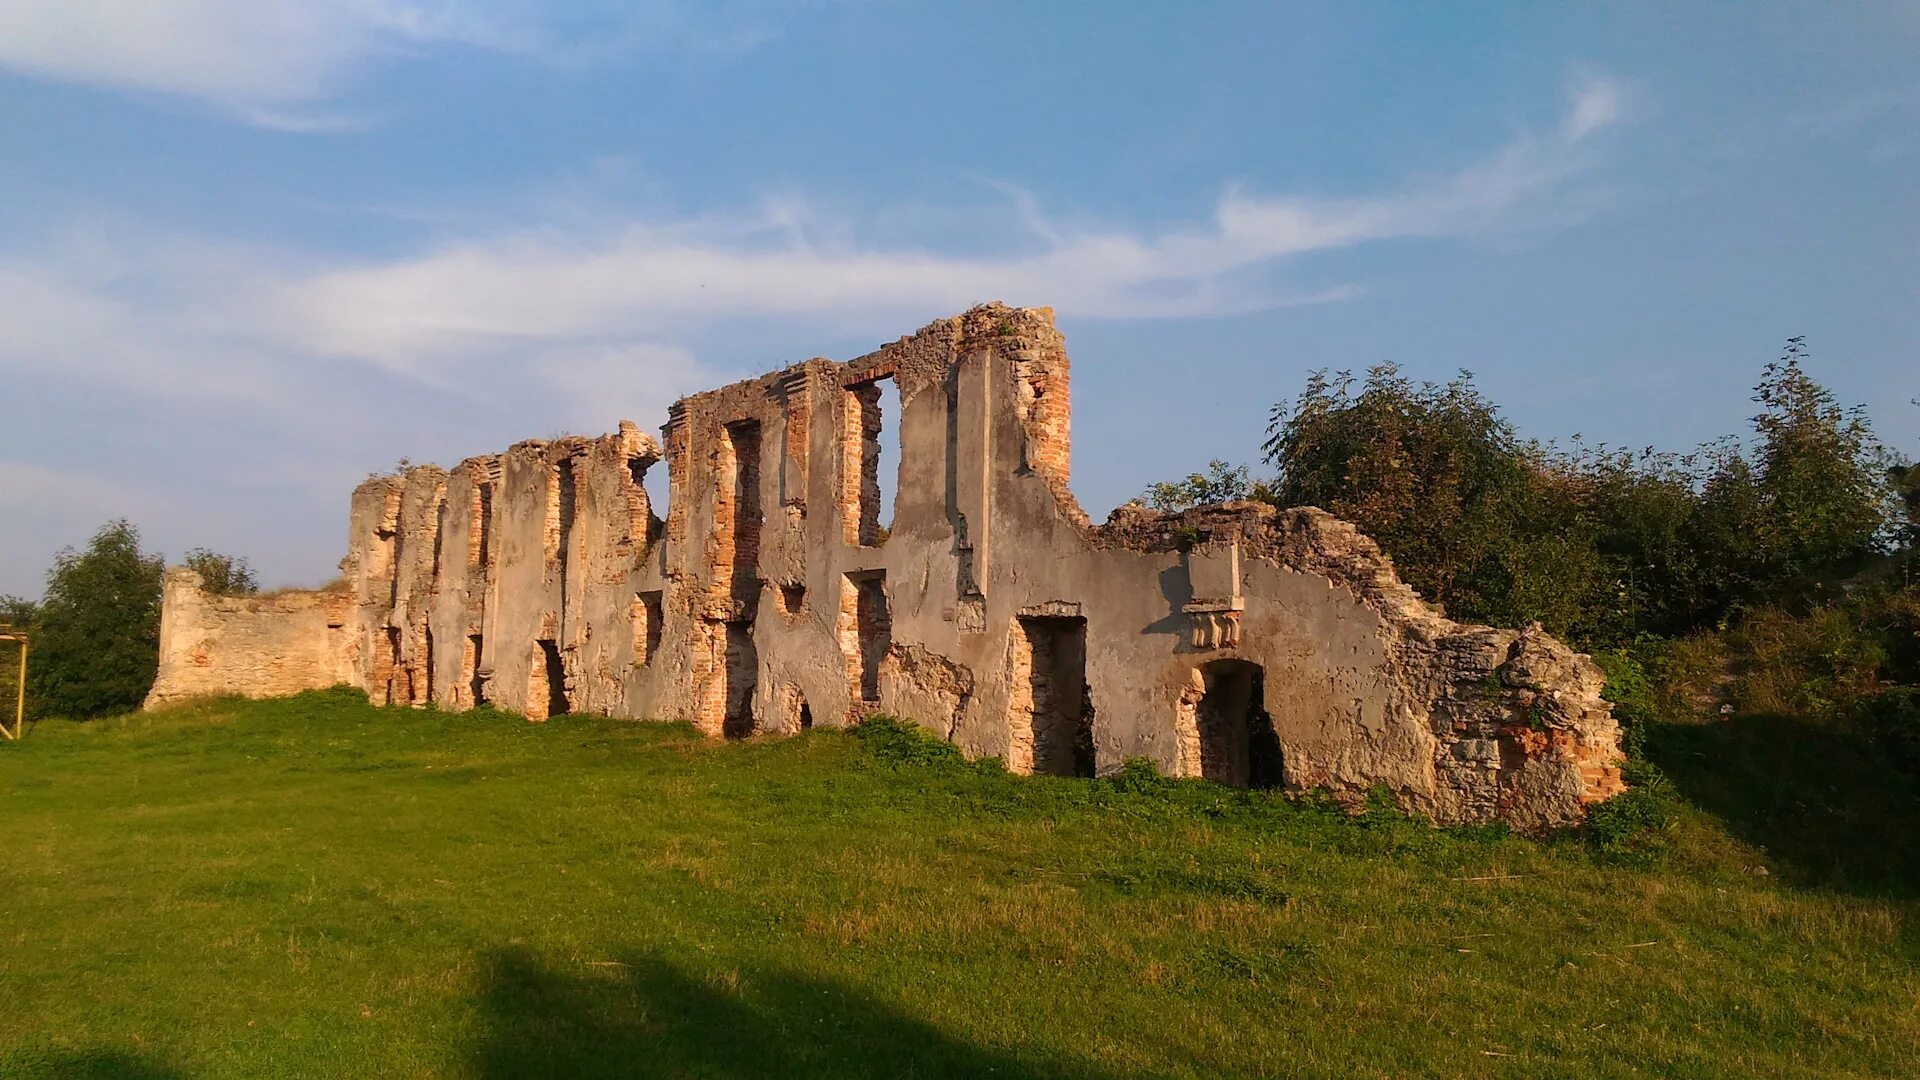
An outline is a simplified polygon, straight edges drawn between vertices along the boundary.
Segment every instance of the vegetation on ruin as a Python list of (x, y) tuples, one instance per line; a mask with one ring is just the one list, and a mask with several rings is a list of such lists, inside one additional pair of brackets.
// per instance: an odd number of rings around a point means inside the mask
[(1178, 480), (1151, 483), (1142, 496), (1146, 505), (1157, 510), (1176, 512), (1200, 505), (1233, 502), (1259, 497), (1270, 498), (1271, 494), (1263, 488), (1256, 489), (1247, 466), (1235, 466), (1218, 458), (1210, 461), (1206, 473), (1196, 472)]
[(247, 559), (223, 554), (202, 547), (189, 550), (181, 563), (201, 576), (203, 591), (212, 596), (250, 596), (259, 594), (258, 579)]
[(745, 743), (708, 742), (685, 727), (569, 717), (534, 726), (504, 714), (375, 709), (347, 690), (261, 703), (219, 701), (87, 725), (48, 720), (0, 751), (0, 814), (9, 836), (0, 871), (0, 1076), (904, 1076), (1901, 1075), (1920, 1054), (1913, 916), (1920, 885), (1920, 805), (1872, 747), (1776, 714), (1646, 729), (1645, 751), (1667, 777), (1585, 835), (1534, 842), (1493, 828), (1436, 830), (1379, 807), (1355, 818), (1318, 802), (1163, 778), (1136, 764), (1112, 781), (1012, 777), (898, 724)]

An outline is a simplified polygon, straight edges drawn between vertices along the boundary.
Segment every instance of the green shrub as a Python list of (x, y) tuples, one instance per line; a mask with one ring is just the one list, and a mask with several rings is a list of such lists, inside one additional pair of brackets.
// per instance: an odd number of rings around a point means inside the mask
[(1884, 646), (1855, 605), (1827, 605), (1798, 616), (1774, 606), (1753, 611), (1725, 636), (1738, 661), (1733, 703), (1742, 711), (1792, 714), (1829, 720), (1841, 717), (1862, 699), (1881, 689), (1880, 673), (1888, 657)]
[(1668, 833), (1673, 823), (1677, 795), (1670, 781), (1653, 765), (1644, 761), (1629, 760), (1623, 767), (1623, 775), (1630, 787), (1627, 791), (1590, 809), (1584, 831), (1585, 838), (1602, 862), (1643, 867), (1658, 864), (1668, 849)]
[(1648, 730), (1660, 715), (1655, 679), (1646, 666), (1627, 649), (1596, 650), (1591, 656), (1608, 678), (1602, 696), (1614, 705), (1614, 716), (1621, 726), (1623, 749), (1630, 758), (1644, 758)]
[(1862, 700), (1857, 711), (1859, 726), (1897, 766), (1912, 772), (1920, 772), (1920, 687), (1901, 686), (1881, 691)]
[(886, 714), (877, 713), (869, 716), (851, 730), (863, 742), (866, 752), (874, 759), (894, 766), (917, 767), (964, 765), (963, 757), (957, 748), (915, 723)]
[(1124, 761), (1121, 768), (1108, 778), (1108, 782), (1119, 792), (1138, 795), (1165, 795), (1172, 791), (1177, 781), (1163, 775), (1152, 760), (1144, 757), (1130, 757)]
[(1728, 646), (1720, 633), (1709, 632), (1675, 640), (1657, 642), (1644, 638), (1633, 647), (1634, 654), (1646, 668), (1652, 681), (1654, 709), (1658, 718), (1669, 722), (1703, 718), (1712, 714), (1725, 702), (1732, 679)]
[(201, 547), (189, 550), (183, 558), (183, 565), (200, 575), (204, 592), (214, 596), (251, 596), (260, 593), (257, 577), (247, 559), (222, 554)]

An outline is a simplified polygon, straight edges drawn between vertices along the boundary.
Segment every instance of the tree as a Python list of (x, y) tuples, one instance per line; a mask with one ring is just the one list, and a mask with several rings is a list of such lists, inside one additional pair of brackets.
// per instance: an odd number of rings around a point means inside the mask
[[(1372, 368), (1358, 387), (1351, 373), (1313, 372), (1297, 401), (1274, 405), (1263, 452), (1278, 471), (1273, 497), (1282, 505), (1314, 505), (1353, 522), (1383, 546), (1409, 584), (1463, 618), (1511, 623), (1537, 617), (1563, 631), (1588, 589), (1568, 585), (1566, 575), (1589, 573), (1591, 560), (1566, 544), (1573, 505), (1542, 498), (1564, 493), (1569, 477), (1552, 473), (1545, 450), (1521, 440), (1465, 372), (1446, 384), (1413, 383), (1390, 364)], [(1540, 601), (1551, 601), (1558, 613), (1538, 611)]]
[(246, 596), (256, 594), (259, 590), (257, 579), (246, 558), (223, 555), (201, 547), (192, 549), (184, 556), (184, 565), (201, 576), (205, 592), (217, 596)]
[(1759, 441), (1755, 454), (1757, 494), (1766, 511), (1761, 524), (1772, 576), (1802, 578), (1827, 573), (1874, 551), (1889, 521), (1886, 455), (1875, 438), (1861, 406), (1842, 410), (1829, 390), (1807, 375), (1801, 364), (1808, 354), (1803, 336), (1790, 339), (1782, 359), (1767, 366), (1752, 398), (1763, 410), (1752, 419)]
[(1695, 596), (1696, 626), (1715, 622), (1732, 609), (1767, 592), (1775, 561), (1771, 553), (1769, 511), (1756, 471), (1735, 437), (1729, 436), (1702, 448), (1694, 457), (1699, 479), (1699, 497), (1683, 534), (1688, 549), (1698, 561), (1691, 583)]
[(37, 712), (83, 719), (131, 710), (141, 703), (156, 676), (163, 559), (142, 552), (137, 528), (123, 519), (110, 522), (98, 531), (83, 552), (67, 548), (56, 557), (37, 616), (29, 691)]
[(1571, 452), (1520, 439), (1465, 373), (1445, 385), (1410, 382), (1391, 365), (1373, 368), (1359, 386), (1350, 374), (1313, 373), (1297, 401), (1274, 406), (1264, 451), (1279, 471), (1275, 496), (1282, 505), (1314, 504), (1358, 524), (1392, 556), (1404, 579), (1461, 618), (1512, 626), (1536, 619), (1584, 644), (1618, 644), (1642, 633), (1678, 635), (1720, 622), (1744, 605), (1809, 601), (1899, 537), (1897, 503), (1920, 483), (1910, 467), (1891, 465), (1860, 409), (1844, 409), (1804, 370), (1805, 342), (1796, 337), (1757, 384), (1753, 448), (1730, 436), (1686, 456), (1575, 447)]
[(1150, 484), (1143, 496), (1147, 504), (1157, 510), (1176, 512), (1200, 505), (1238, 501), (1256, 497), (1258, 485), (1251, 483), (1247, 466), (1232, 466), (1223, 460), (1211, 460), (1206, 473), (1192, 473), (1182, 480)]
[(0, 625), (9, 625), (21, 629), (30, 628), (35, 620), (38, 606), (35, 602), (19, 597), (0, 593)]
[(1901, 518), (1896, 543), (1899, 548), (1910, 551), (1920, 545), (1920, 464), (1904, 463), (1888, 466), (1887, 475), (1890, 488), (1899, 507)]
[[(17, 689), (19, 645), (15, 643), (0, 643), (0, 724), (11, 724)], [(0, 627), (10, 627), (16, 630), (31, 631), (37, 614), (37, 605), (33, 602), (16, 596), (0, 594)]]

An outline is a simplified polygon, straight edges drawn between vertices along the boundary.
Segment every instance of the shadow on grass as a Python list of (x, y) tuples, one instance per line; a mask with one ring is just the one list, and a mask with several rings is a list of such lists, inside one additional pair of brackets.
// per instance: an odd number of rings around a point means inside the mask
[(1792, 884), (1832, 889), (1865, 897), (1911, 899), (1920, 896), (1920, 780), (1895, 768), (1865, 737), (1844, 729), (1787, 716), (1758, 714), (1716, 723), (1657, 725), (1649, 731), (1648, 754), (1688, 801), (1719, 817), (1736, 837), (1768, 851)]
[[(87, 1051), (64, 1052), (18, 1062), (11, 1066), (0, 1063), (0, 1072), (23, 1077), (45, 1077), (51, 1080), (180, 1080), (185, 1074), (148, 1062), (133, 1054), (116, 1050), (95, 1049)], [(7, 1071), (17, 1067), (19, 1072)]]
[(702, 978), (658, 957), (630, 957), (619, 964), (575, 973), (553, 970), (524, 949), (497, 951), (489, 960), (483, 1001), (489, 1029), (474, 1059), (474, 1074), (492, 1080), (532, 1077), (977, 1077), (1097, 1077), (1097, 1073), (1069, 1062), (1023, 1060), (958, 1039), (846, 986), (785, 973), (754, 972)]

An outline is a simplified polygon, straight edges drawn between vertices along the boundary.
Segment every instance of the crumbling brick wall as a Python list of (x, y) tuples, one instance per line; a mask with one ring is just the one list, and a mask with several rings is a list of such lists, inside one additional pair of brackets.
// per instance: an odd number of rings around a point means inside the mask
[[(1048, 310), (985, 305), (846, 363), (820, 359), (675, 402), (658, 442), (624, 421), (614, 435), (523, 442), (495, 455), (368, 480), (352, 496), (341, 637), (346, 671), (379, 702), (463, 709), (486, 703), (539, 720), (557, 710), (688, 721), (716, 737), (792, 732), (884, 711), (915, 718), (972, 755), (998, 755), (1016, 770), (1087, 775), (1145, 756), (1172, 774), (1326, 791), (1357, 804), (1374, 787), (1438, 821), (1506, 820), (1529, 830), (1574, 822), (1588, 804), (1620, 790), (1618, 736), (1592, 663), (1540, 632), (1456, 625), (1407, 589), (1373, 542), (1321, 511), (1236, 504), (1165, 516), (1131, 504), (1094, 526), (1070, 494), (1069, 360)], [(259, 666), (265, 639), (228, 638), (212, 646), (227, 671)], [(651, 507), (642, 480), (664, 461), (670, 504)], [(897, 470), (890, 526), (880, 500), (882, 470)], [(168, 610), (187, 620), (201, 601), (170, 589)]]
[(356, 666), (358, 647), (353, 637), (355, 599), (343, 589), (280, 592), (261, 596), (217, 597), (205, 593), (200, 575), (182, 566), (169, 569), (164, 580), (158, 675), (145, 703), (150, 708), (200, 696), (235, 694), (259, 699), (361, 681)]

